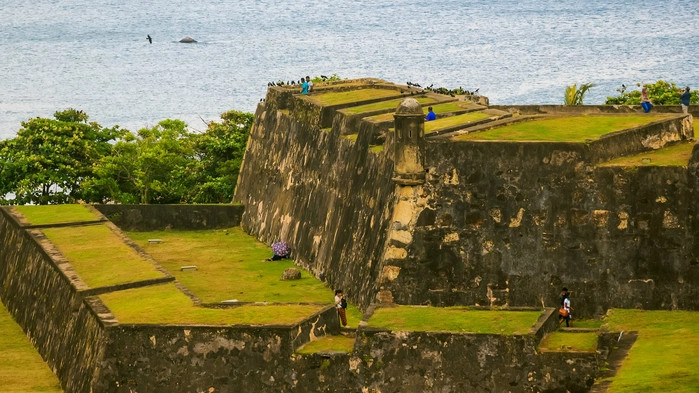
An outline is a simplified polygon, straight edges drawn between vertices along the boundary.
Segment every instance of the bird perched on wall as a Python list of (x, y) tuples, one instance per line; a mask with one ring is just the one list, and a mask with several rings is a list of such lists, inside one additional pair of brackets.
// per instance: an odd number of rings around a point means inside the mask
[(322, 81), (326, 81), (328, 78), (328, 77), (324, 75), (320, 75)]

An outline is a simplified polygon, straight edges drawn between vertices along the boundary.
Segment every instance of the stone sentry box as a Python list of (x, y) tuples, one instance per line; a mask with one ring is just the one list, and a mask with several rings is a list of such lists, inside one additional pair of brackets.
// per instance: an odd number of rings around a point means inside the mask
[(424, 154), (424, 116), (422, 108), (419, 102), (413, 98), (406, 98), (399, 105), (394, 116), (395, 122), (395, 135), (394, 152), (395, 162), (393, 180), (399, 185), (419, 185), (425, 183)]

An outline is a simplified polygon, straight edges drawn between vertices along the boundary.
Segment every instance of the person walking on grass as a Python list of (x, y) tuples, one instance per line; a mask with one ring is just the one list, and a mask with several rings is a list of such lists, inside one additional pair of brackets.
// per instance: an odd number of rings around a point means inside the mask
[(344, 298), (342, 290), (335, 290), (335, 304), (338, 314), (341, 323), (343, 327), (347, 327), (346, 310), (347, 304)]

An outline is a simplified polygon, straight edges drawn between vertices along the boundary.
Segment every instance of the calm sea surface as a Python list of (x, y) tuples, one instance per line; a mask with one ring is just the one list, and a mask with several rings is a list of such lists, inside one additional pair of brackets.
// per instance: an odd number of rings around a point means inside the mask
[[(73, 107), (86, 111), (92, 119), (106, 126), (117, 124), (132, 130), (153, 125), (165, 117), (185, 120), (193, 130), (205, 129), (202, 119), (210, 121), (229, 109), (253, 111), (265, 93), (268, 81), (336, 73), (344, 78), (375, 77), (398, 83), (409, 81), (451, 88), (461, 86), (490, 97), (493, 104), (561, 103), (566, 84), (592, 82), (598, 85), (589, 92), (585, 103), (600, 104), (620, 86), (663, 79), (699, 89), (699, 9), (697, 1), (597, 0), (577, 1), (507, 0), (499, 1), (473, 0), (392, 1), (380, 0), (299, 1), (155, 0), (3, 0), (0, 4), (0, 139), (12, 138), (23, 121), (35, 116), (50, 117), (57, 110)], [(188, 35), (200, 42), (184, 45), (177, 41)], [(145, 39), (150, 33), (153, 44)]]

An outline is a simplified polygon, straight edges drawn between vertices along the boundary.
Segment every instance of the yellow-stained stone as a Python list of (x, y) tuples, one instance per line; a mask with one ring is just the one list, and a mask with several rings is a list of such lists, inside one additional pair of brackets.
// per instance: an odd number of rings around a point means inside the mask
[(400, 273), (401, 268), (397, 266), (388, 265), (383, 267), (382, 276), (383, 280), (381, 281), (392, 281), (396, 279)]
[(386, 251), (385, 255), (385, 259), (387, 260), (394, 259), (405, 259), (407, 256), (407, 251), (403, 248), (389, 247)]
[(444, 238), (443, 241), (445, 243), (455, 242), (459, 240), (459, 236), (458, 233), (455, 232), (447, 234)]
[(666, 210), (664, 213), (663, 224), (663, 228), (669, 229), (673, 229), (680, 228), (679, 221), (677, 217), (670, 212), (671, 211)]
[(607, 225), (609, 218), (609, 213), (611, 213), (607, 210), (594, 210), (593, 213), (593, 219), (597, 227), (604, 227)]
[(618, 215), (619, 220), (620, 218), (620, 222), (616, 229), (622, 230), (628, 228), (628, 222), (629, 214), (626, 212), (619, 212)]
[(395, 230), (391, 232), (390, 236), (391, 240), (394, 240), (399, 242), (403, 244), (410, 244), (412, 241), (412, 236), (411, 232), (403, 230)]
[(516, 217), (512, 218), (510, 221), (509, 227), (512, 228), (520, 227), (522, 219), (523, 218), (524, 208), (520, 208), (518, 212)]

